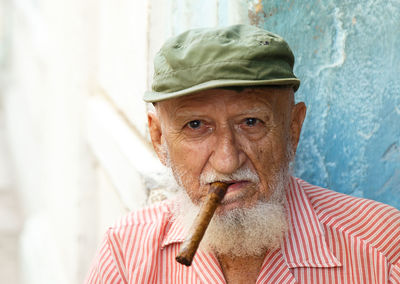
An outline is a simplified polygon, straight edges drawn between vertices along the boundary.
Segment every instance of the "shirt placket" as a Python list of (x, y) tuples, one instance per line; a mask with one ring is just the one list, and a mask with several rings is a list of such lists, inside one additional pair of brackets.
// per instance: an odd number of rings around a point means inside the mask
[(288, 284), (292, 284), (297, 283), (286, 262), (282, 255), (281, 250), (277, 249), (268, 253), (266, 256), (259, 275), (257, 279), (256, 284), (266, 284), (268, 283), (273, 284), (282, 283)]
[(195, 256), (193, 260), (192, 266), (196, 273), (203, 283), (207, 283), (226, 284), (226, 282), (222, 270), (216, 257), (211, 253), (206, 252), (199, 250)]

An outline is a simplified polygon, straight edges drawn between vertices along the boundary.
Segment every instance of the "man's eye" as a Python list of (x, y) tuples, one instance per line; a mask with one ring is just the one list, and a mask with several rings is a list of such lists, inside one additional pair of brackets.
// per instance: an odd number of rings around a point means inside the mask
[(192, 129), (196, 129), (200, 128), (201, 124), (201, 121), (199, 120), (192, 120), (194, 121), (191, 121), (186, 125), (190, 126), (188, 127)]
[(246, 118), (245, 123), (246, 125), (252, 127), (250, 126), (254, 126), (260, 121), (256, 118)]

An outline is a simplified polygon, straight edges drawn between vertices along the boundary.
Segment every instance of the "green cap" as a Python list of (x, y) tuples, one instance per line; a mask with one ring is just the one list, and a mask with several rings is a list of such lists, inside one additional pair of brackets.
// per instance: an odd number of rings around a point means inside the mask
[(148, 102), (155, 102), (190, 94), (202, 90), (220, 87), (235, 86), (280, 85), (292, 85), (296, 91), (300, 84), (300, 80), (293, 74), (294, 56), (289, 46), (280, 36), (259, 28), (247, 25), (236, 25), (231, 27), (195, 29), (187, 31), (166, 41), (155, 57), (154, 64), (155, 73), (153, 79), (152, 90), (145, 93), (144, 100)]

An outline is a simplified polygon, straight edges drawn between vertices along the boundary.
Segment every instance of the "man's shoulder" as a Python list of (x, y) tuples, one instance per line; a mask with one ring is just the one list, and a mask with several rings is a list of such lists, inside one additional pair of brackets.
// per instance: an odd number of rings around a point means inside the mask
[(144, 228), (165, 226), (169, 222), (171, 218), (171, 201), (163, 201), (140, 209), (134, 210), (130, 212), (126, 215), (122, 217), (109, 228), (109, 231), (117, 232), (117, 233), (135, 230), (139, 230)]
[(346, 222), (356, 219), (363, 219), (372, 216), (379, 220), (383, 218), (383, 221), (391, 221), (390, 216), (395, 221), (400, 222), (400, 211), (392, 206), (368, 199), (352, 196), (310, 184), (300, 179), (297, 179), (310, 201), (313, 207), (322, 220), (327, 221), (330, 219), (335, 219), (346, 218)]
[[(155, 272), (154, 268), (160, 256), (161, 248), (164, 236), (168, 230), (171, 219), (171, 201), (165, 201), (139, 210), (135, 210), (123, 217), (107, 230), (101, 246), (98, 253), (98, 257), (93, 267), (92, 277), (103, 277), (108, 280), (112, 276), (116, 279), (114, 283), (128, 282), (122, 280), (133, 277), (133, 279), (144, 277), (152, 278), (151, 272)], [(136, 283), (154, 283), (150, 281), (133, 281)], [(87, 283), (94, 283), (93, 280)]]
[(390, 254), (396, 258), (400, 256), (400, 211), (393, 207), (379, 202), (367, 199), (351, 196), (320, 187), (312, 185), (302, 180), (298, 179), (298, 181), (308, 197), (321, 223), (327, 228), (352, 239), (357, 239), (377, 249), (386, 255)]

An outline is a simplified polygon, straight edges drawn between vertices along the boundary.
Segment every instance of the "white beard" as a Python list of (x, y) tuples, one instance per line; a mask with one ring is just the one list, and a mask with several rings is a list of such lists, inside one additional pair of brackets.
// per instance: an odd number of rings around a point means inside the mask
[[(230, 210), (222, 215), (214, 215), (200, 245), (201, 248), (222, 255), (230, 255), (239, 257), (248, 256), (260, 256), (269, 250), (273, 250), (279, 247), (282, 239), (287, 229), (287, 218), (285, 206), (285, 188), (287, 184), (287, 178), (278, 177), (274, 193), (268, 201), (260, 201), (251, 208), (238, 208)], [(177, 194), (175, 205), (173, 211), (174, 217), (183, 225), (185, 232), (188, 232), (192, 224), (200, 209), (200, 206), (194, 204), (184, 189), (180, 189)]]

